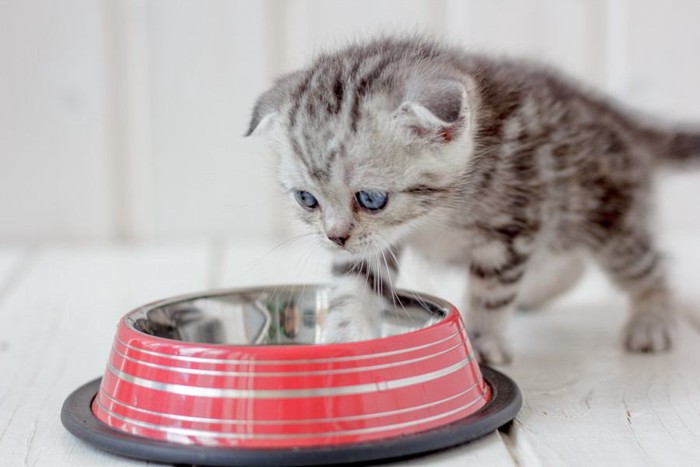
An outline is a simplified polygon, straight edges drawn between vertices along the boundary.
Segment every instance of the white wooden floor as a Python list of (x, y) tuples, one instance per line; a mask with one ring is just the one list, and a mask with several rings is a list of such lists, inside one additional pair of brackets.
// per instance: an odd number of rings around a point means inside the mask
[[(327, 259), (307, 245), (293, 244), (267, 253), (274, 245), (259, 242), (225, 244), (185, 243), (136, 247), (101, 245), (84, 246), (0, 247), (0, 466), (40, 466), (145, 465), (99, 452), (69, 435), (60, 424), (59, 413), (63, 400), (74, 388), (102, 374), (118, 317), (140, 304), (171, 295), (214, 287), (291, 282), (324, 280)], [(510, 330), (516, 353), (516, 362), (502, 369), (520, 384), (525, 404), (510, 431), (494, 433), (474, 443), (395, 465), (583, 466), (700, 465), (700, 312), (690, 309), (680, 331), (681, 339), (672, 353), (652, 356), (630, 355), (620, 349), (619, 334), (624, 318), (624, 299), (593, 271), (572, 294), (542, 311), (516, 315)], [(664, 236), (674, 282), (684, 302), (700, 304), (700, 228)], [(445, 277), (409, 258), (410, 271), (403, 285), (438, 293), (451, 299), (458, 297), (462, 286), (456, 276)]]

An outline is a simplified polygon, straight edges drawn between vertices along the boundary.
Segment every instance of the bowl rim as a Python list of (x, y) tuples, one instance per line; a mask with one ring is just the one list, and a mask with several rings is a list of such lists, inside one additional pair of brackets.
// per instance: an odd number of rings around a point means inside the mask
[(396, 289), (398, 295), (416, 296), (438, 308), (444, 314), (436, 321), (423, 327), (394, 335), (348, 342), (304, 344), (273, 344), (269, 345), (251, 344), (206, 343), (187, 341), (167, 338), (146, 333), (135, 328), (130, 321), (130, 317), (139, 312), (146, 312), (164, 306), (189, 300), (227, 295), (239, 295), (255, 293), (270, 289), (313, 289), (328, 288), (330, 283), (318, 283), (276, 284), (256, 286), (206, 289), (201, 291), (181, 294), (153, 301), (140, 306), (126, 313), (119, 321), (119, 326), (123, 326), (130, 332), (137, 334), (150, 343), (172, 346), (185, 346), (194, 348), (237, 351), (236, 350), (251, 352), (255, 349), (273, 348), (281, 351), (294, 349), (294, 352), (322, 348), (329, 350), (341, 350), (345, 351), (365, 349), (368, 343), (384, 343), (403, 339), (407, 336), (417, 336), (424, 334), (441, 326), (448, 326), (455, 317), (461, 322), (461, 331), (466, 329), (456, 306), (446, 300), (430, 294), (404, 289)]

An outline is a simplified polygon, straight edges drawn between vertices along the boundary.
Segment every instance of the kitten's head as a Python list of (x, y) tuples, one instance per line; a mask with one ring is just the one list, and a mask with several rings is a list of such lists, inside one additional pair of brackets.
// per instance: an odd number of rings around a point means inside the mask
[(279, 158), (280, 183), (289, 193), (303, 221), (314, 227), (330, 247), (362, 255), (386, 249), (415, 228), (455, 201), (472, 147), (471, 133), (473, 114), (469, 81), (450, 65), (443, 52), (434, 45), (413, 41), (379, 41), (362, 46), (354, 46), (334, 54), (321, 56), (309, 68), (284, 76), (256, 102), (248, 134), (267, 133)]

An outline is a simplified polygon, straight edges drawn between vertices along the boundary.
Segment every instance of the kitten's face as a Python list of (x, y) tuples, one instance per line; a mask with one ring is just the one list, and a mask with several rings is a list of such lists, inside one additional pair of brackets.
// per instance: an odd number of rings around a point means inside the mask
[(351, 131), (343, 119), (310, 119), (299, 122), (294, 130), (283, 124), (277, 125), (275, 141), (280, 164), (279, 171), (280, 180), (300, 218), (314, 229), (330, 249), (343, 249), (355, 255), (367, 255), (384, 250), (395, 244), (408, 233), (428, 222), (454, 199), (470, 150), (468, 137), (454, 141), (434, 141), (428, 144), (421, 140), (416, 140), (411, 130), (395, 117), (393, 109), (377, 98), (374, 102), (364, 102), (365, 117), (358, 122), (356, 132)]
[(330, 248), (347, 251), (356, 255), (368, 255), (387, 249), (413, 230), (430, 221), (446, 207), (457, 200), (472, 147), (471, 123), (473, 118), (466, 81), (445, 73), (439, 74), (433, 69), (417, 71), (414, 65), (401, 67), (375, 54), (368, 57), (340, 55), (319, 61), (313, 68), (294, 73), (278, 81), (274, 87), (260, 97), (256, 105), (248, 134), (264, 130), (269, 134), (279, 161), (280, 180), (301, 219), (312, 227)]

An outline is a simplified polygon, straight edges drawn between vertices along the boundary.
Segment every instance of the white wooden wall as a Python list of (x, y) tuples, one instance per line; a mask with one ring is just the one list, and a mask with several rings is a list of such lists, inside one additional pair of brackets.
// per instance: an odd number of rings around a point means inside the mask
[[(643, 110), (658, 112), (670, 118), (700, 119), (700, 2), (689, 0), (291, 0), (184, 1), (160, 0), (0, 0), (0, 240), (153, 240), (189, 237), (279, 237), (289, 231), (289, 221), (275, 185), (271, 162), (261, 141), (242, 138), (254, 99), (280, 73), (302, 65), (313, 53), (351, 37), (363, 37), (385, 31), (426, 31), (479, 50), (534, 56), (555, 64)], [(686, 195), (698, 195), (697, 183), (680, 180), (663, 187), (662, 201), (671, 206), (665, 214), (682, 222), (688, 218), (672, 201)]]

